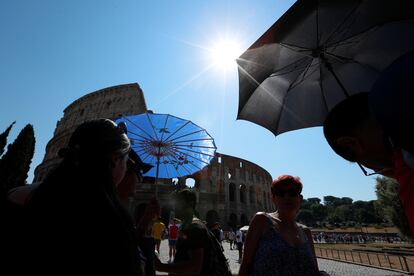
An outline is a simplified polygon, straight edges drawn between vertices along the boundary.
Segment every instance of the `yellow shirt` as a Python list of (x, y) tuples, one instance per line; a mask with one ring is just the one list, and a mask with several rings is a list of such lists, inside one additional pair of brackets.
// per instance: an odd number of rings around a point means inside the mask
[(162, 233), (165, 228), (165, 225), (161, 222), (157, 222), (153, 224), (152, 231), (152, 237), (155, 239), (161, 240)]

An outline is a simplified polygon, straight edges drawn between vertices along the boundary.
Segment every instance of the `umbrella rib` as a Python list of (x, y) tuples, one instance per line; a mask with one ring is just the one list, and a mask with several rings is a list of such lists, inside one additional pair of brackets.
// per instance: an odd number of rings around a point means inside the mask
[(158, 136), (155, 130), (155, 126), (153, 124), (148, 112), (146, 114), (148, 121), (149, 121), (153, 131), (155, 135), (156, 140), (159, 140)]
[[(181, 177), (182, 176), (176, 167), (175, 168), (173, 164), (172, 167), (176, 170), (178, 178), (179, 177)], [(169, 156), (165, 157), (169, 160), (170, 164), (172, 164), (172, 160)]]
[[(289, 93), (289, 91), (295, 87), (297, 86), (293, 84), (295, 84), (295, 83), (299, 78), (302, 74), (298, 74), (295, 79), (291, 82), (287, 90), (287, 94), (285, 95), (284, 99), (286, 98), (288, 93)], [(312, 65), (312, 61), (305, 67), (305, 71), (307, 71), (308, 68)], [(284, 102), (283, 103), (284, 105)]]
[(199, 146), (195, 145), (191, 146), (187, 144), (175, 144), (174, 146), (182, 147), (183, 146), (191, 148), (203, 148), (212, 149), (216, 149), (216, 147), (204, 146)]
[[(189, 176), (190, 174), (191, 176), (191, 171), (184, 166), (184, 164), (180, 165), (179, 163), (177, 166), (177, 167), (178, 168), (178, 166), (180, 166), (184, 168), (184, 170), (186, 170)], [(177, 161), (176, 160), (179, 160), (178, 159), (179, 157), (176, 153), (175, 151), (174, 155), (175, 159), (177, 159), (175, 160), (177, 163), (179, 162)], [(176, 168), (177, 172), (178, 172), (178, 169), (177, 170)]]
[[(180, 147), (175, 147), (175, 149), (182, 150), (198, 154), (205, 155), (205, 156), (214, 157), (214, 155), (209, 154), (201, 152), (195, 151)], [(192, 157), (193, 158), (205, 163), (207, 161), (204, 161), (200, 159), (200, 160), (188, 154), (185, 154)], [(208, 162), (207, 164), (209, 164)]]
[[(161, 157), (160, 160), (158, 167), (159, 166), (160, 169), (162, 164), (164, 169), (165, 168), (166, 175), (167, 177), (165, 178), (170, 178), (170, 175), (168, 170), (168, 166), (164, 165), (163, 164), (161, 161)], [(165, 156), (164, 158), (166, 158)]]
[(187, 121), (187, 122), (177, 129), (169, 136), (165, 139), (165, 141), (169, 141), (168, 139), (170, 138), (183, 128), (190, 123), (191, 123), (191, 121)]
[[(304, 70), (302, 69), (306, 68), (307, 64), (302, 67), (295, 67), (300, 63), (306, 62), (307, 57), (304, 57), (300, 59), (280, 69), (276, 71), (270, 75), (271, 77), (274, 76), (278, 76), (291, 73), (297, 71)], [(279, 72), (289, 68), (290, 67), (294, 67), (293, 69), (289, 69), (290, 71), (280, 73), (276, 73), (279, 71)]]
[(309, 63), (305, 69), (302, 75), (301, 81), (299, 82), (303, 82), (307, 73), (309, 69), (312, 65), (313, 61)]
[(144, 153), (148, 156), (153, 156), (155, 155), (151, 154), (150, 150), (149, 152), (147, 148), (143, 148), (143, 147), (139, 149), (135, 149), (135, 151), (138, 153), (136, 154), (140, 153)]
[(148, 141), (149, 140), (148, 137), (146, 137), (131, 131), (127, 132), (131, 134), (132, 134), (138, 137), (142, 138), (142, 140), (141, 139), (133, 138), (129, 137), (129, 139), (136, 141)]
[(167, 141), (170, 142), (171, 142), (181, 138), (184, 137), (194, 134), (204, 131), (206, 130), (203, 129), (202, 129), (189, 133), (186, 134), (175, 138), (170, 140)]
[[(177, 150), (179, 151), (178, 152), (182, 153), (184, 155), (191, 157), (191, 158), (203, 163), (207, 165), (211, 164), (209, 163), (211, 162), (207, 162), (201, 159), (195, 157), (189, 154), (182, 151)], [(211, 155), (205, 154), (203, 155), (207, 155), (209, 156)], [(200, 152), (195, 152), (198, 153)]]
[(201, 138), (199, 139), (183, 140), (182, 140), (177, 143), (187, 142), (202, 141), (212, 141), (215, 139), (211, 138)]
[[(199, 170), (197, 172), (202, 170), (204, 167), (199, 167), (194, 164), (190, 162), (188, 163), (190, 164), (196, 168), (197, 169)], [(195, 173), (194, 171), (193, 175)], [(185, 164), (184, 167), (185, 169)]]
[[(139, 126), (134, 122), (130, 120), (126, 117), (123, 117), (132, 124), (139, 129), (144, 133), (148, 135), (149, 138), (150, 136), (150, 139), (153, 139), (153, 136), (152, 136)], [(147, 139), (146, 137), (145, 139)]]
[(345, 17), (343, 21), (339, 24), (338, 25), (335, 29), (329, 36), (326, 40), (325, 45), (329, 44), (328, 43), (332, 38), (348, 19), (349, 18), (353, 15), (358, 8), (361, 2), (363, 1), (360, 1)]
[[(303, 82), (305, 80), (305, 76), (303, 76), (302, 80), (301, 80), (296, 83), (292, 84), (292, 86), (288, 89), (293, 89)], [(307, 75), (309, 76), (313, 74), (313, 73), (317, 71), (318, 68), (314, 68), (316, 69), (314, 70), (309, 74)], [(318, 65), (320, 64), (317, 64), (314, 66)]]
[[(167, 122), (169, 118), (169, 116), (171, 115), (167, 114), (167, 117), (166, 117), (163, 129), (165, 129), (167, 124)], [(162, 132), (162, 134), (160, 140), (163, 141), (163, 137), (165, 132)]]
[[(137, 149), (136, 151), (135, 149), (135, 152), (139, 155), (142, 160), (143, 161), (145, 161), (148, 156), (149, 158), (150, 154), (148, 154), (148, 153), (144, 151), (142, 152), (142, 150)], [(140, 152), (141, 152), (143, 153), (142, 157), (140, 154), (137, 153)]]
[(322, 69), (320, 65), (319, 68), (319, 75), (320, 73), (319, 80), (319, 84), (322, 95), (323, 100), (325, 105), (326, 111), (327, 112), (329, 111), (328, 107), (325, 93), (323, 88), (322, 81), (323, 81), (322, 76), (323, 76), (322, 73)]
[[(198, 159), (186, 153), (181, 151), (176, 151), (184, 155), (191, 157), (193, 159), (197, 160), (201, 162), (206, 163), (205, 161), (201, 160)], [(198, 169), (200, 170), (204, 167), (199, 167), (190, 162), (188, 162)], [(189, 174), (191, 174), (191, 170), (190, 172), (189, 170), (185, 168), (184, 163), (182, 166), (186, 169)], [(209, 164), (208, 162), (207, 165)]]
[(317, 39), (316, 44), (318, 48), (319, 46), (319, 1), (318, 1), (316, 9), (316, 41)]
[(337, 55), (332, 53), (326, 52), (326, 54), (334, 58), (335, 58), (342, 63), (343, 63), (343, 60), (346, 60), (348, 62), (352, 62), (357, 64), (361, 66), (369, 69), (379, 74), (380, 72), (380, 71), (371, 66), (370, 66), (367, 64), (363, 64), (351, 58), (349, 58)]
[[(295, 52), (310, 51), (312, 50), (309, 48), (304, 47), (300, 46), (287, 43), (283, 42), (279, 42), (279, 46), (280, 45), (286, 48)], [(299, 48), (297, 49), (294, 48)]]
[(279, 126), (283, 111), (285, 108), (285, 103), (288, 97), (289, 92), (291, 91), (294, 86), (293, 85), (299, 77), (300, 75), (299, 73), (294, 80), (295, 81), (291, 82), (286, 92), (286, 94), (283, 98), (281, 105), (281, 110), (280, 115), (277, 120), (276, 125)]

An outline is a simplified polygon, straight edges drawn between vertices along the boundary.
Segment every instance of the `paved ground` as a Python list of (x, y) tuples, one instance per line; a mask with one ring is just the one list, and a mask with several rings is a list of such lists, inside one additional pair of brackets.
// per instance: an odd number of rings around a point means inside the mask
[[(319, 269), (326, 272), (328, 275), (335, 276), (358, 276), (362, 275), (367, 276), (383, 276), (390, 275), (388, 276), (405, 275), (403, 274), (391, 271), (379, 269), (357, 265), (339, 262), (330, 260), (322, 259), (318, 259)], [(230, 267), (234, 275), (237, 275), (239, 268), (240, 264), (238, 262), (238, 250), (229, 250), (229, 243), (224, 242), (223, 245), (225, 250), (225, 254), (229, 261)], [(160, 257), (162, 262), (168, 262), (168, 241), (164, 239), (161, 243), (160, 251)], [(165, 274), (157, 273), (157, 275), (167, 275)]]

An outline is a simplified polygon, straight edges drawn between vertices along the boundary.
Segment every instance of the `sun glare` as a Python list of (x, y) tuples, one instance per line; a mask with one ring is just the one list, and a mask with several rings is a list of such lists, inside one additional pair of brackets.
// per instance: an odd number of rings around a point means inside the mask
[(211, 50), (211, 58), (214, 66), (219, 69), (224, 70), (228, 70), (236, 67), (236, 58), (241, 54), (241, 50), (239, 45), (235, 41), (227, 40), (223, 40), (214, 45)]

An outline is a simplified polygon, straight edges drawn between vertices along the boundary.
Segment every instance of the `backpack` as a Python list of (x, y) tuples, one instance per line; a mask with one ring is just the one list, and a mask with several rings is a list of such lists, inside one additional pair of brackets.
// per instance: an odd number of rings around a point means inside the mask
[(209, 240), (209, 245), (210, 245), (208, 253), (209, 260), (208, 269), (208, 276), (231, 276), (232, 274), (229, 266), (228, 261), (224, 254), (224, 249), (215, 236), (210, 230), (205, 227), (207, 231), (207, 237)]

